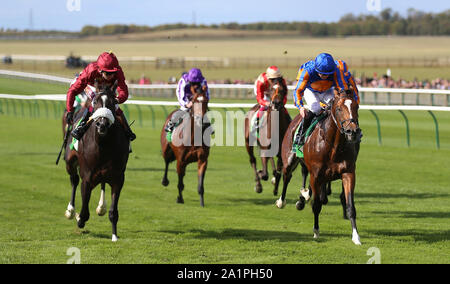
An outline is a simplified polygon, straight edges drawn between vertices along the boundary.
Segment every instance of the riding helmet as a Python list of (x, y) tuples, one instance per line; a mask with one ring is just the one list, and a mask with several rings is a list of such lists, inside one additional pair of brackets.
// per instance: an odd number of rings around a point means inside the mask
[(266, 75), (268, 79), (274, 79), (282, 77), (282, 76), (281, 72), (277, 66), (269, 66), (266, 71)]
[(98, 66), (101, 71), (110, 72), (117, 72), (118, 70), (119, 65), (117, 57), (111, 52), (104, 52), (98, 57), (97, 62)]
[(204, 79), (204, 78), (200, 69), (196, 68), (192, 68), (189, 72), (187, 78), (188, 81), (194, 83), (199, 83), (203, 81)]
[(333, 58), (330, 54), (326, 53), (320, 53), (315, 59), (315, 69), (318, 73), (323, 74), (329, 75), (334, 73), (336, 68), (336, 64)]

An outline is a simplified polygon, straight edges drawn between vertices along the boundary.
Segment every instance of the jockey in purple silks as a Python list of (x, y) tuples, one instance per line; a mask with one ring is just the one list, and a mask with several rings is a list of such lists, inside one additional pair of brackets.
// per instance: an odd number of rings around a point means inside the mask
[(178, 125), (183, 116), (187, 114), (193, 105), (192, 99), (193, 95), (191, 91), (191, 86), (199, 86), (203, 87), (206, 86), (206, 95), (209, 101), (209, 92), (207, 82), (203, 76), (201, 70), (197, 68), (193, 68), (187, 73), (183, 74), (178, 83), (176, 94), (180, 105), (180, 109), (175, 112), (172, 116), (165, 129), (166, 132), (172, 132), (176, 125)]

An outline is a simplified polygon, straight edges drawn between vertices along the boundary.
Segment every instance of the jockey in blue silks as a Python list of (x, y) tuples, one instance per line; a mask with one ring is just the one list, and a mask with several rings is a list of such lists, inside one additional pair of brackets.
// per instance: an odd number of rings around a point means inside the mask
[(307, 62), (300, 67), (297, 78), (298, 81), (294, 93), (294, 104), (299, 110), (303, 118), (300, 128), (294, 142), (294, 146), (303, 146), (305, 138), (304, 135), (314, 117), (320, 115), (323, 109), (323, 106), (328, 104), (334, 97), (334, 89), (343, 90), (348, 89), (348, 84), (352, 85), (356, 101), (359, 103), (358, 91), (353, 78), (348, 69), (347, 65), (341, 60), (334, 60), (330, 54), (326, 53), (321, 53), (313, 60)]

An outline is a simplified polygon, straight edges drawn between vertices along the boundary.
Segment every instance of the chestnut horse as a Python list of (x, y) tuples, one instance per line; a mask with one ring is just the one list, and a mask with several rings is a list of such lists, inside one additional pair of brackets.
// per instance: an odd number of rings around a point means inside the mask
[(165, 163), (165, 168), (162, 185), (166, 186), (170, 183), (167, 177), (169, 164), (173, 161), (177, 160), (178, 188), (178, 192), (177, 203), (184, 203), (182, 192), (184, 188), (183, 178), (184, 178), (187, 165), (194, 162), (198, 162), (198, 193), (200, 196), (200, 205), (204, 208), (204, 181), (207, 165), (210, 145), (209, 138), (209, 134), (212, 129), (204, 131), (205, 125), (204, 123), (206, 119), (205, 114), (208, 108), (208, 98), (206, 92), (206, 86), (202, 87), (191, 86), (192, 97), (193, 106), (189, 112), (189, 116), (185, 116), (182, 123), (172, 131), (172, 142), (168, 142), (165, 128), (170, 119), (175, 111), (170, 114), (164, 123), (160, 138), (162, 153)]
[[(287, 87), (282, 82), (282, 78), (278, 78), (272, 81), (269, 80), (271, 101), (266, 113), (266, 118), (262, 117), (260, 120), (265, 120), (265, 123), (259, 128), (260, 138), (255, 137), (256, 135), (251, 132), (251, 119), (258, 111), (261, 105), (255, 104), (246, 115), (244, 128), (245, 132), (245, 141), (246, 149), (250, 158), (250, 163), (254, 171), (256, 184), (255, 189), (256, 193), (261, 193), (263, 189), (260, 179), (267, 181), (268, 179), (267, 163), (270, 159), (273, 171), (273, 177), (271, 181), (274, 186), (273, 194), (278, 195), (278, 186), (281, 179), (282, 162), (281, 155), (281, 143), (287, 129), (291, 121), (291, 117), (284, 107), (283, 102), (288, 92)], [(267, 155), (261, 155), (262, 170), (257, 171), (256, 160), (254, 153), (255, 142), (257, 143), (261, 150), (271, 154)], [(278, 158), (276, 167), (275, 165), (274, 155)], [(272, 117), (276, 110), (278, 116)], [(274, 140), (272, 140), (272, 134), (275, 134)], [(275, 129), (271, 128), (275, 125)]]
[(344, 217), (350, 218), (352, 229), (352, 240), (357, 246), (361, 244), (356, 225), (356, 211), (354, 203), (354, 192), (356, 176), (356, 162), (359, 151), (361, 132), (358, 121), (358, 105), (353, 95), (353, 91), (349, 89), (341, 92), (335, 91), (335, 97), (327, 109), (327, 117), (318, 123), (312, 133), (307, 139), (303, 148), (304, 159), (298, 159), (292, 151), (293, 136), (301, 118), (300, 115), (293, 120), (283, 140), (282, 150), (283, 166), (283, 193), (277, 203), (284, 203), (287, 187), (294, 171), (298, 164), (302, 164), (303, 174), (310, 172), (310, 191), (302, 192), (296, 205), (299, 210), (304, 209), (305, 201), (312, 195), (312, 207), (314, 215), (314, 238), (319, 238), (319, 216), (322, 206), (327, 200), (327, 184), (334, 180), (341, 179), (342, 183), (341, 203), (344, 211)]
[[(94, 112), (90, 119), (93, 120), (85, 134), (78, 143), (78, 150), (72, 150), (69, 142), (66, 148), (65, 157), (66, 165), (66, 169), (70, 177), (72, 188), (72, 196), (65, 215), (69, 220), (76, 216), (78, 227), (83, 229), (90, 216), (89, 209), (89, 203), (92, 190), (100, 183), (102, 190), (99, 205), (96, 211), (101, 216), (106, 213), (106, 207), (104, 191), (106, 182), (111, 186), (111, 206), (109, 212), (109, 218), (112, 224), (112, 242), (117, 241), (118, 204), (119, 198), (125, 179), (125, 172), (129, 154), (130, 141), (126, 136), (125, 131), (120, 123), (115, 117), (115, 106), (116, 102), (115, 97), (117, 82), (112, 86), (99, 91), (96, 85), (96, 94), (93, 100)], [(80, 214), (75, 214), (75, 195), (80, 176), (82, 181), (81, 185), (82, 207)], [(79, 118), (81, 112), (85, 110), (83, 107), (77, 116)], [(69, 141), (73, 140), (71, 134), (69, 138)]]

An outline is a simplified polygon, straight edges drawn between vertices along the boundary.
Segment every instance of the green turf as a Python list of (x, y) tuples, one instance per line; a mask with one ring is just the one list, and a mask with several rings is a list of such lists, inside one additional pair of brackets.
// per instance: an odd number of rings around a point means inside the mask
[(33, 95), (36, 94), (63, 94), (67, 92), (67, 85), (63, 84), (51, 84), (43, 82), (25, 80), (9, 78), (4, 78), (0, 77), (0, 93), (5, 94)]
[[(184, 194), (185, 204), (176, 204), (177, 182), (174, 164), (170, 167), (168, 188), (162, 187), (163, 161), (160, 153), (159, 136), (165, 114), (161, 107), (155, 107), (155, 128), (149, 108), (141, 108), (141, 119), (133, 127), (138, 137), (133, 146), (126, 172), (126, 180), (119, 204), (118, 243), (111, 243), (111, 227), (108, 217), (98, 217), (95, 212), (100, 190), (95, 188), (91, 200), (91, 217), (83, 230), (78, 229), (74, 220), (65, 220), (64, 213), (70, 197), (70, 184), (63, 161), (56, 167), (55, 162), (62, 140), (60, 117), (63, 103), (31, 103), (17, 104), (14, 112), (12, 100), (1, 100), (0, 125), (0, 263), (65, 263), (70, 257), (66, 253), (70, 247), (80, 248), (81, 263), (366, 263), (371, 256), (366, 253), (373, 246), (380, 250), (382, 263), (449, 263), (450, 231), (449, 201), (450, 113), (436, 112), (440, 125), (441, 149), (437, 151), (434, 138), (434, 124), (426, 112), (406, 112), (410, 119), (411, 133), (411, 148), (406, 147), (404, 120), (398, 112), (378, 111), (382, 127), (383, 146), (378, 145), (375, 120), (368, 111), (360, 111), (360, 122), (364, 135), (357, 167), (357, 182), (355, 196), (358, 226), (363, 246), (355, 246), (351, 241), (351, 227), (349, 221), (343, 219), (339, 200), (340, 182), (334, 182), (329, 204), (323, 207), (320, 222), (321, 236), (317, 241), (312, 238), (313, 214), (309, 204), (303, 211), (297, 211), (294, 206), (300, 185), (300, 172), (296, 172), (288, 190), (286, 209), (276, 209), (270, 182), (263, 182), (264, 190), (262, 194), (255, 194), (252, 170), (244, 147), (212, 147), (205, 182), (205, 209), (198, 204), (196, 165), (192, 164), (187, 169)], [(128, 106), (128, 115), (131, 120), (139, 118), (137, 107)], [(81, 208), (81, 198), (78, 190), (76, 204), (77, 211)], [(107, 193), (108, 206), (111, 201)]]

